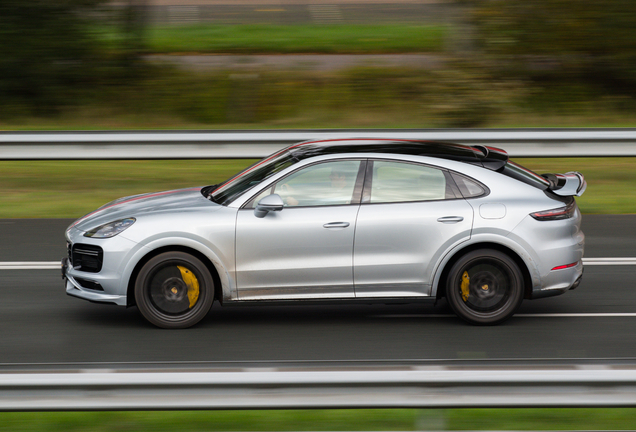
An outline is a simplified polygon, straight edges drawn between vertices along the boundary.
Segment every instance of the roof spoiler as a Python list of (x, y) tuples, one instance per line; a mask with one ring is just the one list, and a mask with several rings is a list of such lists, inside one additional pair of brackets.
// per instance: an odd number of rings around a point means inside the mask
[(506, 151), (499, 148), (481, 145), (473, 145), (472, 148), (483, 166), (494, 171), (498, 171), (505, 166), (509, 159), (509, 157)]
[(583, 175), (578, 172), (568, 172), (564, 174), (544, 174), (541, 176), (550, 182), (549, 190), (560, 196), (580, 196), (585, 192), (587, 185)]

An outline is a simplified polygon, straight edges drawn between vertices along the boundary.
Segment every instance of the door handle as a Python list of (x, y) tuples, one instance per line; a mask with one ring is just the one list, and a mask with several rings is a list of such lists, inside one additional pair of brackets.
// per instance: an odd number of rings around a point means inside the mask
[(345, 228), (349, 226), (351, 224), (348, 222), (329, 222), (331, 223), (326, 223), (322, 226), (325, 228)]
[(460, 222), (464, 220), (464, 218), (460, 216), (448, 216), (444, 217), (441, 217), (437, 219), (438, 222), (445, 223), (456, 223)]

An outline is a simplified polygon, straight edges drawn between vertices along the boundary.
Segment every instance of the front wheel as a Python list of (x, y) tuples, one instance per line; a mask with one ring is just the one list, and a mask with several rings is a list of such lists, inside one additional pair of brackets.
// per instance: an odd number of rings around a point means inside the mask
[(214, 286), (212, 278), (207, 268), (200, 260), (193, 256), (182, 252), (166, 252), (151, 258), (142, 268), (135, 282), (135, 296), (138, 308), (144, 317), (153, 324), (162, 328), (187, 328), (197, 323), (207, 314), (211, 307), (214, 299)]
[(507, 255), (499, 251), (483, 249), (470, 252), (459, 259), (452, 267), (446, 284), (446, 296), (453, 311), (460, 317), (471, 324), (482, 325), (493, 325), (504, 321), (514, 314), (523, 300), (524, 286), (522, 274), (517, 264)]

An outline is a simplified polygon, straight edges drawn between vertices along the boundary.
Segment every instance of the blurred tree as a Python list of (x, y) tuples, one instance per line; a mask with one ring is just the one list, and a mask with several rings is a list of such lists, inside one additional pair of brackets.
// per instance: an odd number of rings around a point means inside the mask
[(145, 36), (147, 24), (147, 0), (127, 0), (126, 6), (122, 9), (123, 13), (123, 24), (122, 31), (124, 38), (123, 55), (124, 63), (124, 67), (130, 71), (134, 67), (140, 65), (141, 57), (145, 48)]
[(572, 80), (621, 92), (628, 91), (636, 95), (636, 87), (626, 87), (636, 85), (636, 2), (632, 0), (598, 0), (594, 1), (570, 0), (472, 0), (475, 10), (475, 23), (479, 33), (478, 40), (485, 52), (494, 56), (497, 65), (512, 73), (537, 80)]
[(93, 80), (100, 52), (97, 32), (104, 29), (95, 24), (100, 15), (96, 12), (98, 7), (105, 0), (0, 0), (0, 97), (3, 101), (3, 112), (10, 115), (11, 108), (26, 107), (29, 111), (33, 109), (40, 114), (53, 111), (68, 98), (74, 88), (90, 84)]

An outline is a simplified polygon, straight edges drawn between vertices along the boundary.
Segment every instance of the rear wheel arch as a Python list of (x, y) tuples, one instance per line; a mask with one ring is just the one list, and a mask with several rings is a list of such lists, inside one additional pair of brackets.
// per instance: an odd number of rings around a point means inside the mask
[(449, 261), (445, 264), (440, 277), (437, 283), (437, 287), (436, 298), (439, 299), (446, 296), (446, 285), (451, 269), (456, 262), (465, 255), (475, 250), (486, 249), (496, 250), (509, 256), (518, 266), (522, 274), (524, 286), (524, 299), (530, 299), (532, 292), (532, 279), (527, 265), (518, 253), (506, 246), (498, 243), (484, 242), (469, 245), (462, 249), (455, 252)]
[(209, 258), (198, 250), (185, 246), (174, 245), (161, 247), (153, 250), (144, 256), (135, 266), (128, 281), (127, 288), (127, 307), (136, 306), (135, 291), (135, 284), (140, 271), (147, 262), (156, 256), (166, 252), (182, 252), (193, 256), (200, 260), (206, 267), (212, 278), (214, 285), (219, 288), (214, 290), (214, 300), (222, 301), (222, 286), (219, 274), (215, 266)]

